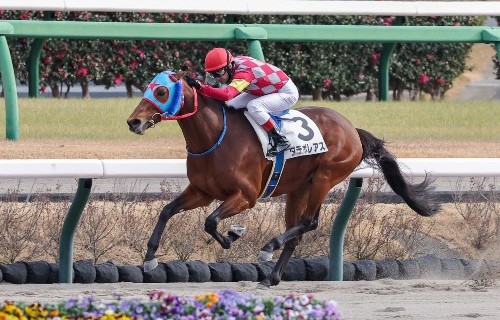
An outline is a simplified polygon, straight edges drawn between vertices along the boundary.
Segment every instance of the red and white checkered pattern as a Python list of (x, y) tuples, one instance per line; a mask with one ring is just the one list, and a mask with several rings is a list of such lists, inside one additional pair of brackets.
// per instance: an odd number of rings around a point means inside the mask
[(289, 78), (282, 70), (275, 66), (265, 62), (260, 61), (251, 57), (245, 56), (236, 56), (235, 61), (236, 71), (235, 69), (234, 79), (243, 79), (251, 84), (244, 90), (253, 95), (261, 96), (264, 95), (277, 92), (285, 85)]

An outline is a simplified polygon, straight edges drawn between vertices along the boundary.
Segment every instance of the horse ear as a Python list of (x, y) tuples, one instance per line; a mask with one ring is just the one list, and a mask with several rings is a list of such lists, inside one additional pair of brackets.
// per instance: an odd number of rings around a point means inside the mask
[(186, 71), (188, 70), (182, 70), (182, 69), (178, 71), (175, 75), (175, 77), (179, 80), (183, 78), (186, 74), (187, 73)]

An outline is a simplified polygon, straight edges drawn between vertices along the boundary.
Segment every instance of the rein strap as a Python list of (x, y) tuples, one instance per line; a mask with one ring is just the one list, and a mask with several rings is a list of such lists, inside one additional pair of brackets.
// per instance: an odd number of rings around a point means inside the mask
[(170, 117), (162, 116), (161, 117), (162, 120), (177, 120), (186, 118), (193, 115), (197, 112), (198, 108), (198, 99), (197, 92), (194, 88), (193, 91), (193, 95), (194, 103), (193, 107), (194, 109), (192, 112), (188, 113), (178, 116), (175, 115)]
[(227, 129), (227, 120), (226, 111), (224, 105), (221, 104), (221, 106), (223, 114), (223, 129), (218, 139), (214, 145), (212, 147), (205, 151), (201, 153), (194, 153), (187, 150), (188, 155), (193, 156), (204, 156), (209, 154), (216, 150), (217, 148), (222, 142), (225, 136)]

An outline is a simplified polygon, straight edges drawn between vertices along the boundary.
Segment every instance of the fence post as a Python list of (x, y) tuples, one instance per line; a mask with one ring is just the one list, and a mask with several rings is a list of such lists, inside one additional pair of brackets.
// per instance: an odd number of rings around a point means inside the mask
[[(396, 43), (384, 43), (379, 66), (379, 101), (389, 101), (389, 68)], [(405, 21), (405, 17), (399, 16), (394, 19), (393, 25), (403, 25)]]
[(6, 131), (6, 139), (15, 141), (19, 140), (19, 126), (18, 103), (17, 91), (13, 66), (10, 53), (7, 42), (6, 37), (0, 34), (0, 72), (2, 75), (5, 98)]
[(73, 251), (74, 235), (81, 216), (89, 197), (92, 185), (92, 179), (83, 178), (78, 180), (78, 187), (75, 196), (64, 221), (61, 234), (59, 246), (59, 283), (72, 283), (73, 279)]
[(256, 59), (263, 61), (265, 60), (262, 48), (259, 40), (263, 40), (267, 39), (267, 32), (264, 28), (260, 27), (239, 27), (235, 29), (235, 39), (239, 39), (246, 40), (249, 52), (249, 55)]
[(329, 264), (328, 279), (332, 281), (343, 281), (343, 258), (344, 238), (347, 225), (361, 190), (363, 179), (361, 178), (350, 178), (348, 188), (334, 220), (330, 237), (330, 249)]
[(39, 74), (40, 58), (44, 43), (45, 39), (36, 38), (38, 39), (34, 39), (28, 60), (28, 77), (29, 93), (29, 97), (34, 98), (39, 97)]

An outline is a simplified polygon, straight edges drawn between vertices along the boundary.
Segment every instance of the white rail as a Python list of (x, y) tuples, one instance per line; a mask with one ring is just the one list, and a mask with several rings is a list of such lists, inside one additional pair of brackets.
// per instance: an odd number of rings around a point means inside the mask
[[(17, 159), (10, 160), (0, 160), (0, 179), (30, 179), (53, 178), (85, 178), (98, 179), (121, 178), (187, 178), (186, 163), (184, 159), (154, 159), (148, 160), (140, 159)], [(409, 176), (420, 177), (430, 174), (435, 177), (500, 177), (500, 158), (400, 158), (399, 162), (403, 172)], [(357, 178), (377, 177), (382, 174), (378, 171), (361, 165), (350, 177)]]
[(62, 11), (88, 11), (111, 12), (150, 12), (183, 13), (228, 14), (248, 15), (253, 14), (278, 15), (389, 15), (412, 16), (425, 16), (438, 15), (442, 16), (465, 15), (500, 16), (500, 1), (366, 1), (305, 1), (295, 0), (291, 1), (277, 0), (272, 1), (264, 0), (214, 0), (210, 1), (190, 0), (129, 0), (125, 1), (107, 0), (46, 0), (42, 1), (24, 0), (0, 0), (0, 10), (29, 10)]

